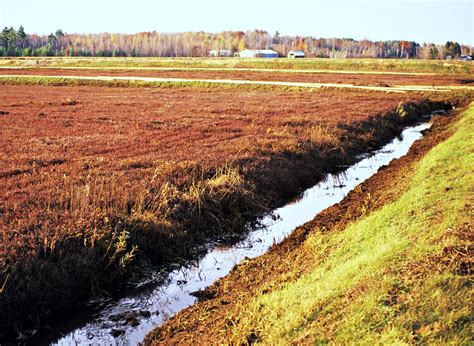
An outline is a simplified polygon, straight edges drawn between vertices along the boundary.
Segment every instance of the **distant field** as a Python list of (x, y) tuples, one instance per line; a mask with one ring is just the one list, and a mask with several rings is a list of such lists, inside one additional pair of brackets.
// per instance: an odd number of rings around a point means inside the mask
[(426, 73), (474, 73), (474, 64), (469, 62), (453, 61), (423, 60), (370, 59), (289, 59), (285, 58), (273, 59), (250, 59), (228, 58), (120, 58), (56, 57), (43, 57), (17, 58), (0, 58), (0, 66), (19, 66), (84, 67), (134, 67), (151, 68), (155, 67), (176, 68), (249, 68), (272, 69), (298, 69), (309, 70), (313, 69), (332, 70), (355, 71), (391, 72)]
[(0, 69), (0, 75), (37, 75), (60, 76), (66, 75), (71, 76), (130, 76), (172, 78), (203, 79), (223, 79), (246, 80), (269, 81), (299, 82), (314, 83), (339, 83), (359, 85), (374, 86), (413, 85), (431, 85), (442, 86), (455, 85), (474, 86), (474, 75), (465, 73), (451, 74), (417, 75), (383, 74), (357, 74), (353, 73), (349, 74), (337, 73), (314, 73), (267, 71), (254, 71), (250, 70), (240, 71), (234, 69), (230, 70), (138, 70), (130, 69), (132, 70), (69, 69), (39, 68), (17, 69), (12, 68), (6, 69)]

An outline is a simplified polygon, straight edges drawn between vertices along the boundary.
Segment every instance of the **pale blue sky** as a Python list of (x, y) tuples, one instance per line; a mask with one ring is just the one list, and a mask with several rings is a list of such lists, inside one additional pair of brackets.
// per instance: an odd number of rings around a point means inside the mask
[(350, 37), (356, 39), (386, 40), (393, 39), (413, 40), (420, 43), (427, 42), (443, 43), (449, 40), (454, 40), (474, 46), (473, 0), (364, 0), (360, 1), (338, 0), (167, 0), (0, 0), (0, 27), (24, 25), (27, 32), (46, 34), (60, 28), (69, 33), (87, 33), (110, 32), (133, 33), (143, 31), (174, 32), (187, 31), (209, 31), (263, 29), (273, 33), (277, 30), (283, 35), (311, 35), (317, 37)]

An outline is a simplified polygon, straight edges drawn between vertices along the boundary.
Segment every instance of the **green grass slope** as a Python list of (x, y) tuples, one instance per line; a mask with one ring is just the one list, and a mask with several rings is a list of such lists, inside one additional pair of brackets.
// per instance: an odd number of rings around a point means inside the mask
[(472, 277), (472, 202), (474, 182), (474, 105), (470, 106), (455, 126), (454, 135), (430, 151), (415, 167), (409, 189), (396, 200), (339, 232), (324, 233), (316, 232), (304, 243), (305, 250), (314, 252), (316, 258), (323, 258), (311, 272), (290, 283), (285, 283), (270, 293), (256, 297), (248, 307), (242, 309), (231, 338), (235, 341), (251, 340), (267, 344), (308, 343), (386, 343), (390, 344), (433, 343), (473, 344)]

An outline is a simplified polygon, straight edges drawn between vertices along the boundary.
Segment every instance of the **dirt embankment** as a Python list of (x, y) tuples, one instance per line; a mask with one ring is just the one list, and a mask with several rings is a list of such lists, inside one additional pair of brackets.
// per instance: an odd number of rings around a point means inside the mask
[(241, 80), (264, 81), (298, 82), (311, 83), (337, 83), (370, 86), (418, 85), (448, 86), (451, 85), (474, 85), (474, 79), (472, 75), (468, 74), (461, 74), (451, 75), (443, 74), (421, 75), (359, 74), (324, 73), (270, 72), (234, 71), (236, 70), (224, 71), (213, 71), (147, 70), (119, 70), (99, 69), (95, 70), (91, 69), (56, 69), (52, 68), (44, 69), (9, 69), (0, 69), (0, 74), (7, 75), (37, 75), (60, 76), (66, 75), (71, 76), (131, 76), (166, 78), (205, 79), (216, 79), (221, 80), (226, 79)]
[(267, 207), (275, 206), (316, 181), (325, 173), (353, 161), (356, 154), (381, 145), (400, 132), (403, 126), (432, 110), (450, 106), (441, 98), (424, 101), (425, 95), (395, 95), (325, 91), (318, 93), (244, 92), (197, 90), (171, 90), (70, 87), (9, 86), (4, 88), (0, 109), (2, 164), (0, 187), (5, 193), (1, 201), (1, 280), (3, 291), (0, 300), (2, 330), (24, 330), (43, 322), (48, 316), (71, 309), (74, 305), (104, 290), (113, 290), (134, 273), (133, 263), (166, 263), (195, 256), (206, 239), (235, 235), (243, 231), (243, 224)]
[[(308, 235), (315, 232), (338, 232), (365, 215), (393, 201), (405, 191), (414, 166), (429, 150), (450, 136), (452, 132), (448, 126), (456, 117), (456, 113), (449, 117), (437, 117), (433, 126), (422, 140), (416, 142), (405, 157), (393, 161), (349, 194), (342, 202), (327, 209), (303, 226), (298, 228), (283, 242), (275, 246), (266, 254), (235, 267), (231, 273), (207, 289), (204, 294), (199, 295), (206, 298), (200, 302), (176, 315), (161, 327), (149, 334), (145, 340), (145, 344), (189, 344), (224, 343), (232, 337), (233, 317), (238, 315), (237, 311), (250, 302), (255, 296), (267, 294), (275, 287), (281, 287), (282, 282), (293, 282), (312, 269), (313, 261), (308, 259), (313, 255), (304, 248), (303, 244)], [(250, 336), (249, 343), (255, 341)]]

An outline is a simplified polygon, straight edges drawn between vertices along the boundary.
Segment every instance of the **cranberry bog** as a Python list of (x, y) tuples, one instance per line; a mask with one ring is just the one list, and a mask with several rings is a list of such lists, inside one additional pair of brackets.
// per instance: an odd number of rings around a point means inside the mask
[(77, 305), (91, 298), (107, 294), (113, 295), (127, 282), (144, 276), (150, 267), (180, 263), (204, 253), (206, 241), (237, 239), (269, 209), (280, 205), (320, 179), (324, 174), (337, 171), (356, 160), (357, 155), (378, 148), (400, 133), (404, 126), (435, 110), (447, 110), (473, 99), (469, 91), (441, 93), (390, 93), (361, 90), (290, 90), (278, 87), (206, 88), (192, 85), (169, 88), (139, 86), (133, 87), (110, 85), (45, 85), (11, 84), (3, 83), (0, 101), (0, 186), (2, 193), (0, 201), (1, 273), (0, 318), (1, 338), (7, 340), (30, 337), (53, 320), (74, 312)]
[(401, 85), (454, 86), (474, 86), (474, 79), (471, 73), (444, 74), (424, 73), (373, 74), (368, 71), (364, 73), (348, 73), (342, 70), (336, 73), (306, 70), (288, 71), (262, 69), (257, 71), (253, 69), (220, 69), (200, 68), (194, 69), (164, 68), (150, 69), (142, 68), (138, 69), (130, 68), (72, 68), (68, 67), (60, 68), (0, 68), (0, 75), (15, 75), (80, 76), (91, 76), (132, 77), (136, 76), (145, 77), (170, 78), (201, 79), (217, 79), (269, 81), (315, 83), (329, 83), (350, 84), (362, 86), (392, 86)]

